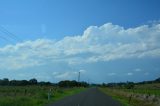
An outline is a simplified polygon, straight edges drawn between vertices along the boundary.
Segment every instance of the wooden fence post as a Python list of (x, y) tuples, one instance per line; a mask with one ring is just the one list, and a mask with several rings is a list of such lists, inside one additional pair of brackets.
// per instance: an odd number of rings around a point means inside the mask
[(129, 98), (129, 104), (130, 104), (132, 97), (132, 93)]

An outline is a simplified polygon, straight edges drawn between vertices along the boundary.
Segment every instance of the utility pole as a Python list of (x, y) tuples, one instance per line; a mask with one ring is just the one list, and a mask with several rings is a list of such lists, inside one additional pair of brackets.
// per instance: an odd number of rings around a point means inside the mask
[(78, 78), (78, 82), (80, 82), (80, 73), (79, 71)]

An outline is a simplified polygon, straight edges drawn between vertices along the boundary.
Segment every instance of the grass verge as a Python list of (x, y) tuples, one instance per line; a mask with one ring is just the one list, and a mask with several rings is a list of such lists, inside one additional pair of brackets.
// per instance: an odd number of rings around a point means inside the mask
[(133, 98), (132, 99), (126, 95), (128, 95), (128, 94), (126, 91), (125, 93), (120, 91), (121, 90), (117, 90), (108, 88), (99, 88), (100, 90), (108, 95), (112, 96), (113, 99), (117, 100), (123, 104), (123, 106), (155, 106), (153, 104), (149, 103), (145, 102), (147, 101), (138, 100)]
[[(47, 104), (52, 103), (65, 97), (68, 96), (78, 93), (84, 90), (86, 89), (84, 88), (77, 88), (79, 87), (73, 88), (59, 88), (51, 86), (14, 86), (16, 87), (10, 86), (6, 86), (4, 87), (0, 86), (0, 106), (43, 106)], [(49, 100), (48, 97), (48, 93), (50, 93)]]

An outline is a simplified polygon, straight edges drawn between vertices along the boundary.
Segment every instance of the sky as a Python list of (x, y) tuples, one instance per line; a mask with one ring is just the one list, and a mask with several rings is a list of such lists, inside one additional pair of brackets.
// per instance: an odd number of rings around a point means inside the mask
[(35, 78), (39, 81), (44, 81), (57, 82), (63, 80), (78, 80), (78, 72), (81, 73), (80, 81), (86, 81), (90, 83), (102, 83), (128, 81), (132, 81), (137, 82), (147, 80), (153, 80), (160, 77), (160, 22), (160, 0), (11, 0), (0, 0), (0, 79), (6, 78), (13, 79), (19, 79), (17, 80)]

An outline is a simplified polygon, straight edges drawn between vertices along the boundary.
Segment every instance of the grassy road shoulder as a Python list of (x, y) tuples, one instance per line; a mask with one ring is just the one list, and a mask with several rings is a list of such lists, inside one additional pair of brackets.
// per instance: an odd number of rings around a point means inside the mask
[(103, 88), (99, 88), (99, 89), (108, 95), (112, 96), (113, 98), (114, 99), (115, 99), (119, 101), (125, 106), (157, 106), (159, 105), (155, 104), (155, 100), (154, 99), (152, 100), (147, 99), (144, 93), (143, 95), (141, 94), (136, 94), (133, 92), (125, 90), (126, 91), (119, 89), (113, 89), (105, 87)]
[(0, 106), (43, 106), (47, 104), (52, 103), (67, 96), (69, 96), (80, 92), (86, 89), (86, 88), (81, 87), (67, 88), (62, 88), (50, 86), (14, 86), (16, 87), (10, 86), (0, 86)]

